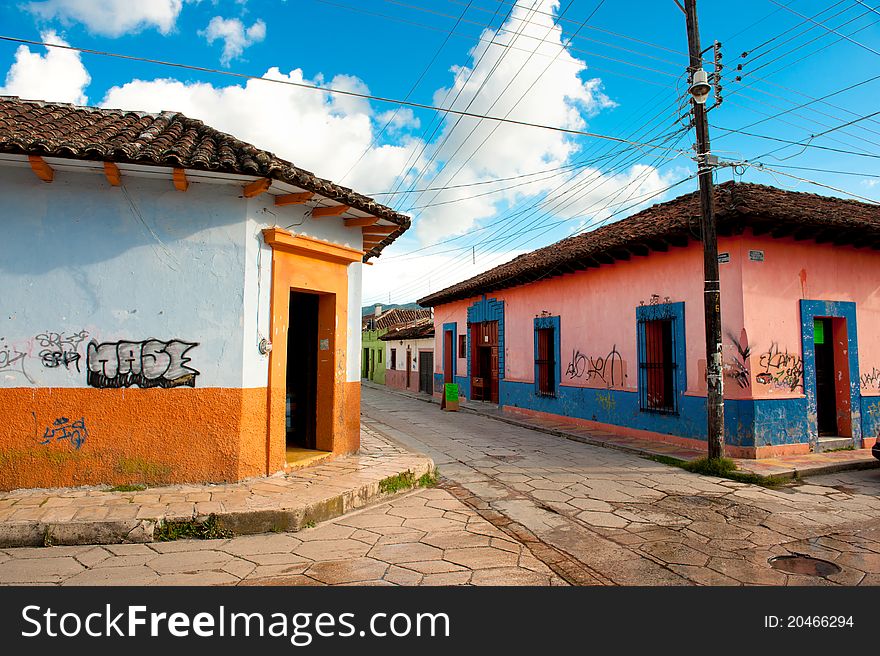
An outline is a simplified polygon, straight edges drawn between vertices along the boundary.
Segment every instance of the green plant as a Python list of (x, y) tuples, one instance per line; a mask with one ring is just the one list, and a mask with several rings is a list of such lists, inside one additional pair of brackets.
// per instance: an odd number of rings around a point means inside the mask
[(142, 491), (146, 490), (147, 486), (143, 484), (124, 484), (115, 486), (104, 491), (111, 492), (133, 492)]
[(316, 524), (316, 522), (312, 520), (310, 520), (303, 525), (303, 528), (308, 529), (315, 528)]
[(732, 459), (726, 458), (701, 458), (696, 460), (685, 462), (681, 466), (684, 470), (704, 475), (720, 477), (728, 477), (732, 472), (736, 471), (736, 464)]
[(171, 541), (181, 539), (210, 539), (229, 538), (233, 537), (232, 531), (220, 527), (216, 515), (210, 514), (205, 520), (199, 521), (192, 520), (184, 521), (170, 521), (164, 522), (157, 526), (153, 536), (156, 541)]
[(423, 487), (428, 488), (436, 486), (438, 482), (439, 476), (439, 470), (435, 468), (435, 469), (425, 473), (418, 479), (417, 484), (419, 487)]
[(43, 538), (43, 547), (49, 547), (53, 546), (53, 541), (51, 533), (51, 527), (46, 527)]
[(416, 482), (415, 476), (413, 472), (407, 471), (385, 478), (379, 482), (379, 488), (381, 493), (392, 493), (411, 488), (415, 486)]
[[(681, 468), (693, 473), (724, 478), (747, 484), (753, 484), (773, 489), (789, 484), (791, 480), (778, 476), (763, 476), (750, 472), (738, 471), (735, 462), (728, 458), (719, 458), (715, 459), (703, 458), (691, 461), (687, 461), (663, 455), (648, 456), (650, 460), (664, 464)], [(799, 480), (796, 473), (793, 480)]]

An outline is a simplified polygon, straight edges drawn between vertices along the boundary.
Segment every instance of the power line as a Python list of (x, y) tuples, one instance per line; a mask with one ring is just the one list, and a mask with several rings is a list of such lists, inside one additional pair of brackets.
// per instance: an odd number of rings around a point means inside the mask
[(820, 187), (828, 189), (876, 205), (880, 205), (880, 201), (862, 196), (846, 190), (805, 178), (777, 170), (759, 162), (749, 163), (760, 170), (764, 170)]
[[(405, 96), (404, 100), (408, 100), (414, 92), (449, 41), (455, 28), (460, 22), (471, 5), (474, 0), (468, 0), (467, 4), (453, 27), (446, 36), (442, 43), (437, 49), (429, 62)], [(375, 135), (356, 161), (340, 179), (341, 184), (352, 172), (375, 145), (397, 116), (402, 106), (398, 106), (392, 115), (377, 134)]]
[[(820, 21), (816, 21), (803, 15), (787, 6), (781, 4), (775, 0), (769, 0), (774, 4), (778, 5), (788, 11), (803, 18), (828, 31), (843, 38), (849, 42), (854, 44), (876, 55), (880, 55), (880, 52), (864, 44), (838, 32), (834, 28), (830, 28)], [(868, 7), (873, 11), (877, 12), (873, 9)]]
[(851, 151), (820, 145), (802, 141), (796, 141), (765, 135), (749, 132), (742, 130), (727, 128), (716, 125), (711, 127), (730, 133), (734, 133), (757, 138), (774, 141), (791, 145), (800, 146), (804, 148), (811, 148), (841, 153), (854, 156), (866, 157), (880, 159), (880, 155), (861, 153), (855, 153)]
[[(836, 126), (819, 133), (811, 135), (808, 139), (801, 143), (795, 144), (796, 145), (803, 145), (805, 148), (809, 146), (812, 140), (848, 126), (875, 116), (880, 115), (880, 111), (877, 111), (870, 114), (852, 120), (841, 125)], [(785, 146), (768, 152), (755, 158), (760, 160), (762, 158), (789, 147)], [(880, 156), (867, 153), (859, 153), (853, 152), (849, 154), (856, 155), (874, 157), (880, 158)]]
[(434, 111), (452, 113), (458, 115), (547, 130), (623, 143), (641, 148), (658, 149), (655, 145), (635, 142), (596, 133), (529, 122), (483, 115), (459, 110), (448, 109), (426, 104), (323, 86), (265, 77), (192, 65), (77, 47), (73, 46), (0, 35), (0, 40), (28, 45), (56, 48), (133, 61), (251, 80), (267, 82), (335, 94)]
[[(439, 156), (443, 148), (462, 121), (462, 117), (458, 116), (443, 136), (439, 144), (434, 147), (432, 155), (424, 164), (416, 177), (409, 186), (414, 188), (425, 175), (430, 167)], [(510, 49), (505, 49), (497, 59), (491, 64), (488, 72), (465, 106), (466, 111), (470, 109), (490, 80), (510, 53)], [(449, 103), (450, 107), (454, 106), (478, 71), (481, 64), (489, 51), (488, 46), (483, 51), (470, 71), (466, 80), (459, 88), (453, 101)], [(519, 26), (507, 44), (501, 43), (496, 45), (510, 45), (516, 42), (526, 29), (526, 25), (530, 23), (533, 9), (538, 3), (534, 0), (528, 11), (528, 17), (519, 19)], [(495, 33), (496, 37), (506, 23), (513, 20), (513, 7), (507, 13)], [(443, 121), (438, 116), (438, 123), (429, 139), (430, 141), (441, 127)], [(539, 43), (530, 54), (529, 59), (533, 56), (540, 46)], [(491, 111), (497, 102), (497, 98), (489, 107), (487, 111)], [(521, 67), (508, 84), (522, 71)], [(422, 154), (427, 147), (427, 140), (421, 152)], [(565, 11), (572, 5), (570, 1)], [(552, 26), (545, 35), (550, 33)]]
[[(537, 83), (557, 60), (560, 54), (566, 51), (574, 37), (585, 24), (595, 15), (605, 2), (605, 0), (600, 0), (594, 9), (558, 52), (556, 56), (550, 61), (513, 104), (505, 114), (506, 119), (531, 91)], [(496, 132), (500, 124), (496, 124), (489, 133), (464, 161), (446, 182), (451, 182), (464, 168), (468, 163)], [(531, 55), (510, 80), (489, 108), (490, 111), (501, 99), (531, 59)], [(478, 121), (448, 159), (446, 163), (455, 156), (474, 133), (480, 125)], [(574, 2), (570, 2), (560, 16), (564, 15)], [(441, 192), (437, 192), (428, 203), (433, 202)], [(547, 32), (548, 35), (556, 26), (555, 22)], [(413, 201), (418, 202), (421, 195)]]

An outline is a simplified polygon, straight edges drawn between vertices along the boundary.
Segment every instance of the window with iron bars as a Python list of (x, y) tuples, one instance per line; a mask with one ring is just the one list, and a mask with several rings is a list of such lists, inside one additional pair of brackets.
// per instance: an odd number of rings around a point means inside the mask
[(395, 370), (397, 369), (396, 362), (396, 349), (391, 349), (390, 352), (391, 355), (390, 360), (390, 368), (391, 370)]
[(554, 346), (555, 342), (554, 328), (536, 328), (537, 351), (535, 362), (538, 394), (546, 396), (555, 396), (556, 392), (555, 369), (555, 363), (556, 359)]
[(675, 318), (663, 318), (661, 319), (639, 319), (639, 388), (640, 410), (665, 414), (678, 414), (677, 393), (676, 331)]

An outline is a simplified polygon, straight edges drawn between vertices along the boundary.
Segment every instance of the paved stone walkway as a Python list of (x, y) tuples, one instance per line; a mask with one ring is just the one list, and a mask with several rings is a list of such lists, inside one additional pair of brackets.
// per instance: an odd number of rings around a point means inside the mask
[[(460, 497), (489, 520), (514, 532), (525, 530), (549, 546), (577, 560), (599, 580), (628, 585), (675, 584), (880, 585), (880, 497), (864, 489), (847, 491), (823, 485), (804, 484), (776, 490), (693, 474), (628, 453), (579, 443), (469, 413), (441, 411), (438, 407), (387, 391), (363, 388), (364, 423), (432, 457), (443, 475), (467, 491)], [(837, 563), (842, 572), (825, 578), (789, 575), (769, 567), (768, 558), (794, 553), (810, 554)], [(880, 470), (849, 473), (853, 476), (880, 477)]]
[[(641, 455), (666, 456), (688, 461), (706, 457), (705, 449), (698, 449), (642, 438), (626, 436), (595, 428), (586, 428), (563, 417), (548, 417), (512, 414), (491, 404), (463, 401), (462, 411), (490, 417), (509, 424), (538, 430), (588, 444), (611, 448)], [(757, 459), (735, 459), (738, 468), (742, 471), (754, 473), (761, 476), (800, 477), (819, 475), (840, 471), (880, 468), (880, 462), (872, 454), (870, 448)], [(399, 394), (424, 402), (437, 403), (437, 400), (425, 395), (395, 390)], [(367, 381), (362, 387), (382, 391), (389, 389)]]
[(131, 542), (152, 542), (157, 524), (161, 522), (204, 520), (214, 514), (222, 528), (230, 529), (235, 535), (251, 534), (275, 530), (295, 530), (307, 524), (328, 519), (382, 498), (379, 481), (409, 471), (417, 479), (434, 468), (428, 457), (407, 450), (365, 427), (362, 431), (361, 453), (327, 461), (309, 468), (232, 484), (163, 486), (132, 492), (114, 492), (105, 487), (23, 490), (0, 493), (0, 547), (17, 546), (96, 544)]
[(262, 534), (223, 540), (186, 540), (164, 543), (5, 549), (0, 551), (0, 585), (473, 585), (562, 585), (566, 584), (519, 542), (512, 539), (442, 489), (419, 489), (386, 502), (295, 533)]

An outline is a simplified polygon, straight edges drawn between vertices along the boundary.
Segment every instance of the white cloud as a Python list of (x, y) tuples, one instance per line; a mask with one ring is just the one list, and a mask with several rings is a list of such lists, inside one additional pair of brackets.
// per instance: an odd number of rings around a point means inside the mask
[(478, 256), (474, 264), (469, 256), (463, 257), (454, 254), (428, 255), (417, 258), (412, 257), (393, 259), (393, 254), (403, 252), (407, 249), (396, 244), (384, 250), (382, 257), (374, 261), (374, 265), (363, 267), (363, 305), (374, 303), (387, 303), (389, 291), (393, 303), (410, 302), (485, 271), (489, 262), (493, 266), (509, 261), (523, 252), (519, 250), (496, 253), (483, 257)]
[(246, 28), (242, 21), (236, 18), (226, 19), (216, 15), (211, 20), (205, 30), (199, 32), (200, 35), (205, 37), (209, 44), (213, 44), (215, 40), (221, 40), (223, 44), (223, 51), (220, 61), (224, 66), (228, 66), (231, 61), (241, 56), (246, 48), (265, 39), (266, 33), (266, 23), (258, 18), (251, 26)]
[(182, 0), (44, 0), (37, 2), (31, 2), (25, 6), (30, 12), (45, 20), (57, 19), (68, 25), (75, 22), (85, 25), (91, 33), (112, 37), (117, 37), (130, 32), (135, 32), (152, 27), (158, 29), (160, 33), (166, 34), (173, 29), (183, 4)]
[[(15, 59), (6, 76), (5, 84), (0, 90), (0, 95), (15, 95), (28, 99), (35, 99), (78, 104), (87, 104), (85, 90), (91, 79), (88, 72), (82, 63), (79, 52), (57, 48), (46, 48), (46, 53), (33, 52), (23, 44), (15, 51)], [(41, 32), (42, 42), (64, 45), (69, 45), (53, 31)]]
[[(171, 79), (135, 80), (110, 89), (101, 103), (105, 107), (157, 112), (164, 110), (179, 111), (262, 148), (269, 150), (318, 175), (362, 191), (377, 191), (389, 188), (414, 146), (409, 138), (401, 138), (397, 144), (371, 145), (376, 131), (371, 105), (366, 100), (255, 80), (248, 81), (245, 85), (217, 86), (205, 83), (186, 83)], [(263, 76), (275, 80), (324, 85), (324, 79), (319, 75), (311, 79), (305, 77), (301, 68), (285, 74), (273, 66)], [(369, 91), (363, 81), (351, 76), (339, 75), (326, 82), (328, 86), (360, 92)], [(364, 157), (349, 177), (344, 177), (365, 151)]]
[[(587, 64), (575, 58), (563, 47), (566, 42), (551, 16), (518, 4), (500, 31), (484, 30), (481, 41), (471, 50), (469, 65), (452, 68), (455, 79), (449, 89), (440, 89), (435, 93), (434, 102), (459, 110), (572, 129), (583, 130), (586, 124), (583, 119), (615, 104), (603, 93), (600, 79), (582, 79)], [(436, 158), (442, 170), (430, 177), (432, 186), (458, 185), (498, 178), (505, 178), (561, 166), (579, 150), (576, 142), (566, 133), (475, 119), (448, 116), (436, 150)], [(416, 230), (420, 239), (427, 244), (448, 235), (464, 233), (481, 220), (493, 216), (506, 204), (553, 188), (560, 180), (548, 180), (462, 202), (436, 206), (422, 211)], [(474, 195), (473, 189), (457, 189), (412, 199), (415, 206), (452, 200)], [(534, 8), (549, 13), (558, 8), (558, 0), (543, 0)]]
[(861, 181), (861, 184), (865, 186), (870, 189), (880, 184), (880, 180), (876, 179), (872, 179), (866, 178)]

